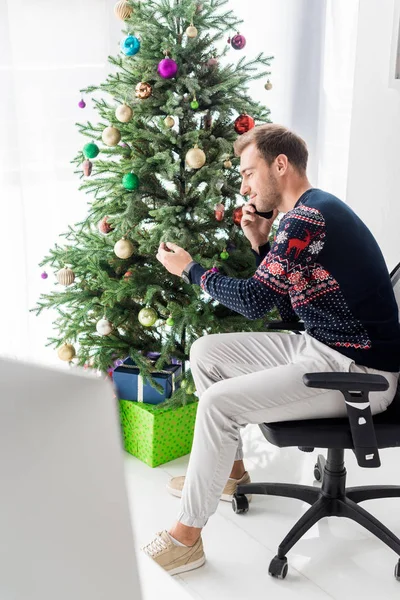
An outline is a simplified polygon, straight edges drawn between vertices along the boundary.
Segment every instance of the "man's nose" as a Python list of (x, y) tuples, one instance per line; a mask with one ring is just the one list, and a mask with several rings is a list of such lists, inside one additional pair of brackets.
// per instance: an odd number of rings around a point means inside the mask
[(240, 190), (240, 194), (244, 196), (248, 194), (249, 189), (247, 184), (243, 181), (242, 182)]

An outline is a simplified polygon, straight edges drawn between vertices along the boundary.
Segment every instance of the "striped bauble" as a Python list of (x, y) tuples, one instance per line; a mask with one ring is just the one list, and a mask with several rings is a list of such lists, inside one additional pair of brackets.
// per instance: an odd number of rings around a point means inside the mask
[(133, 11), (133, 8), (128, 4), (126, 0), (119, 0), (115, 6), (114, 8), (114, 12), (117, 17), (122, 20), (124, 20), (128, 19), (131, 15)]

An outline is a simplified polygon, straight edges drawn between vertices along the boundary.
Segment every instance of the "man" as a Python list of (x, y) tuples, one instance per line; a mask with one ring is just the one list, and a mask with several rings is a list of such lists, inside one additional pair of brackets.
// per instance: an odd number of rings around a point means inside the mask
[[(304, 320), (306, 333), (299, 337), (284, 333), (246, 332), (203, 336), (192, 345), (190, 356), (191, 367), (199, 398), (194, 440), (186, 478), (173, 478), (168, 487), (171, 492), (183, 498), (177, 521), (170, 530), (159, 533), (143, 550), (173, 575), (202, 566), (205, 560), (200, 531), (215, 510), (220, 499), (230, 500), (238, 484), (250, 481), (243, 462), (240, 429), (249, 424), (304, 419), (341, 417), (347, 414), (342, 394), (336, 391), (308, 388), (301, 382), (304, 372), (345, 371), (383, 374), (389, 382), (389, 390), (370, 394), (372, 414), (385, 410), (395, 396), (400, 362), (400, 332), (397, 307), (383, 256), (370, 231), (349, 207), (334, 196), (312, 187), (306, 176), (308, 152), (303, 140), (283, 126), (268, 124), (253, 129), (236, 140), (235, 152), (241, 159), (242, 186), (240, 192), (250, 198), (243, 209), (242, 228), (256, 256), (258, 267), (253, 277), (247, 280), (230, 278), (203, 268), (183, 249), (172, 243), (160, 244), (157, 257), (169, 272), (198, 285), (219, 302), (251, 319), (259, 318), (276, 306), (283, 320)], [(279, 211), (285, 213), (271, 247), (268, 240), (272, 224)], [(267, 220), (255, 214), (255, 208), (260, 212), (274, 211), (271, 219)]]

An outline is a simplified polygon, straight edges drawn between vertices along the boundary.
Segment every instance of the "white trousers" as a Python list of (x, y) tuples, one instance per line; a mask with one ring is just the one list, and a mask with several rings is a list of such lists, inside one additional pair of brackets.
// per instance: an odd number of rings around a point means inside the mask
[(294, 420), (339, 417), (347, 415), (343, 395), (337, 391), (305, 387), (302, 379), (303, 373), (328, 371), (378, 373), (386, 377), (389, 383), (388, 391), (369, 393), (372, 414), (384, 411), (393, 399), (396, 392), (398, 373), (391, 373), (356, 365), (353, 361), (307, 334), (295, 335), (284, 333), (254, 332), (207, 335), (197, 340), (191, 347), (190, 363), (199, 398), (193, 445), (183, 490), (178, 521), (188, 526), (203, 527), (211, 515), (215, 512), (224, 487), (229, 477), (234, 461), (243, 458), (240, 430), (248, 424), (255, 424)]

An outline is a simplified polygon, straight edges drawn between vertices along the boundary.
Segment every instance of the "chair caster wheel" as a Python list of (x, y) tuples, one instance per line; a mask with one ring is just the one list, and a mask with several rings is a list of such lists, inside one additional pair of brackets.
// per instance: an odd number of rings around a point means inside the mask
[(314, 479), (318, 482), (320, 482), (322, 479), (322, 475), (320, 470), (317, 463), (316, 465), (315, 463), (314, 470)]
[(249, 503), (247, 497), (244, 495), (234, 494), (232, 498), (232, 507), (233, 511), (237, 514), (245, 513), (248, 512), (249, 508)]
[(394, 571), (394, 575), (397, 581), (400, 581), (400, 558), (399, 560), (395, 567)]
[(314, 477), (316, 481), (321, 482), (322, 482), (326, 460), (324, 456), (322, 455), (318, 455), (317, 461), (314, 467)]
[(280, 559), (278, 556), (275, 556), (270, 563), (268, 572), (270, 576), (276, 577), (283, 580), (286, 576), (288, 571), (288, 565), (286, 557)]

